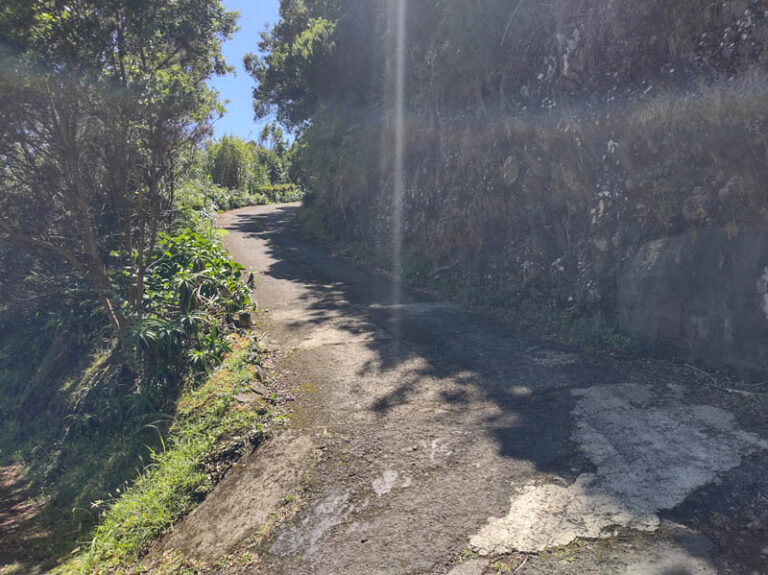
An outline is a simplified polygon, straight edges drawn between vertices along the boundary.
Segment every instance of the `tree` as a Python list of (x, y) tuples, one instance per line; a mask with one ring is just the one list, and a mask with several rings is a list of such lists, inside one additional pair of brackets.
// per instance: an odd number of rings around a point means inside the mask
[(275, 151), (281, 157), (288, 151), (289, 143), (283, 130), (277, 122), (272, 122), (265, 125), (259, 136), (259, 144), (264, 148)]
[(240, 138), (232, 136), (224, 136), (220, 141), (212, 145), (209, 150), (209, 172), (214, 183), (232, 190), (245, 189), (251, 174), (252, 152), (251, 147)]
[[(65, 3), (55, 0), (9, 0), (0, 11), (0, 197), (0, 235), (9, 250), (28, 250), (39, 258), (67, 263), (73, 277), (86, 279), (96, 291), (112, 328), (119, 333), (142, 304), (144, 278), (166, 210), (170, 210), (180, 151), (199, 143), (209, 132), (209, 119), (220, 110), (214, 93), (204, 85), (208, 77), (228, 70), (220, 52), (221, 43), (234, 30), (236, 14), (226, 12), (217, 0), (75, 0)], [(120, 281), (125, 285), (124, 297), (117, 293), (110, 264), (115, 254), (128, 271)]]
[[(292, 129), (297, 138), (290, 154), (292, 178), (308, 191), (308, 200), (325, 212), (326, 219), (341, 223), (345, 221), (351, 203), (358, 200), (373, 181), (371, 175), (383, 157), (378, 150), (387, 127), (386, 113), (391, 90), (387, 82), (391, 75), (391, 50), (382, 26), (393, 3), (389, 0), (282, 0), (279, 20), (272, 29), (262, 34), (259, 46), (262, 55), (246, 57), (246, 66), (256, 82), (254, 93), (254, 106), (257, 117), (275, 116), (282, 125)], [(367, 210), (373, 204), (366, 202)]]
[(281, 19), (271, 32), (262, 33), (259, 48), (264, 56), (247, 55), (245, 59), (245, 67), (259, 84), (254, 93), (254, 108), (258, 117), (264, 117), (277, 107), (277, 119), (286, 126), (297, 127), (303, 124), (311, 114), (317, 102), (318, 95), (327, 83), (332, 82), (335, 77), (323, 68), (331, 60), (336, 48), (334, 37), (336, 22), (341, 15), (341, 2), (324, 0), (287, 0), (281, 2), (280, 11)]

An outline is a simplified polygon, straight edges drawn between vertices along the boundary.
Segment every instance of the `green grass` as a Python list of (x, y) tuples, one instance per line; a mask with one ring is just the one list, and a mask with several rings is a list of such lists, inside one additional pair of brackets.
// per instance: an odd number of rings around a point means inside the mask
[(141, 573), (138, 560), (153, 541), (193, 508), (214, 487), (216, 478), (205, 467), (225, 447), (244, 445), (249, 441), (259, 441), (264, 435), (269, 422), (281, 417), (268, 398), (259, 401), (260, 409), (253, 404), (241, 404), (235, 397), (242, 393), (250, 393), (249, 385), (255, 378), (261, 352), (246, 338), (241, 337), (233, 344), (233, 351), (211, 377), (198, 388), (187, 390), (180, 396), (174, 421), (160, 450), (151, 451), (151, 463), (131, 486), (115, 494), (112, 500), (94, 502), (94, 506), (104, 511), (90, 544), (52, 573), (64, 574)]

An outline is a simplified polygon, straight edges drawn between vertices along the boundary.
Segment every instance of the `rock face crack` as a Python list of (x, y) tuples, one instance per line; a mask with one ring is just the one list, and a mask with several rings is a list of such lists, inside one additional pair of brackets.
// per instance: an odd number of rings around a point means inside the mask
[(595, 538), (606, 536), (612, 527), (627, 527), (647, 531), (656, 529), (659, 524), (658, 511), (675, 507), (694, 491), (712, 481), (719, 474), (739, 466), (743, 457), (759, 449), (768, 449), (768, 443), (756, 435), (736, 429), (733, 415), (721, 409), (705, 405), (684, 405), (678, 402), (661, 406), (652, 405), (654, 397), (650, 386), (630, 384), (599, 386), (572, 392), (579, 397), (573, 412), (575, 423), (572, 439), (597, 468), (595, 474), (583, 474), (570, 486), (529, 484), (521, 486), (511, 497), (510, 512), (504, 517), (491, 519), (469, 543), (480, 554), (498, 554), (516, 551), (534, 552), (569, 543), (578, 537)]

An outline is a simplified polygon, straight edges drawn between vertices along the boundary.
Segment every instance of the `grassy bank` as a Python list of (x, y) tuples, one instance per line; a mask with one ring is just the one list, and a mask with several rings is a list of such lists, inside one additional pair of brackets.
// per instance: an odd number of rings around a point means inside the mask
[(268, 382), (264, 383), (263, 352), (254, 338), (239, 335), (232, 338), (232, 351), (218, 369), (199, 387), (191, 386), (180, 395), (171, 426), (159, 450), (150, 451), (151, 463), (135, 482), (123, 491), (117, 491), (111, 499), (97, 501), (92, 504), (103, 512), (91, 541), (80, 548), (74, 557), (53, 572), (59, 574), (140, 573), (143, 569), (137, 562), (154, 540), (194, 507), (215, 485), (229, 466), (241, 455), (263, 440), (272, 426), (278, 425), (282, 419), (278, 396), (269, 390)]
[[(265, 395), (261, 350), (245, 326), (251, 305), (242, 267), (231, 261), (214, 235), (186, 230), (159, 238), (157, 253), (145, 277), (141, 309), (131, 312), (129, 328), (118, 338), (107, 328), (96, 298), (79, 285), (0, 313), (0, 495), (11, 493), (31, 503), (7, 503), (0, 497), (0, 514), (10, 519), (0, 537), (0, 574), (29, 574), (48, 569), (72, 552), (76, 557), (60, 568), (69, 573), (99, 573), (104, 568), (126, 568), (143, 552), (150, 541), (201, 500), (237, 456), (263, 439), (267, 424), (274, 421), (276, 398)], [(119, 291), (122, 276), (117, 274), (114, 281)]]

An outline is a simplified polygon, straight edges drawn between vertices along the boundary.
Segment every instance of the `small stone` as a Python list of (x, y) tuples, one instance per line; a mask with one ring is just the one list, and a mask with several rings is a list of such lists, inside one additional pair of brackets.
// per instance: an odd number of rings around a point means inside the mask
[(252, 406), (258, 402), (259, 402), (259, 398), (255, 394), (251, 393), (242, 393), (235, 396), (235, 400), (243, 405)]
[(761, 554), (767, 556), (768, 556), (768, 545), (761, 550)]
[(447, 575), (481, 575), (484, 571), (489, 562), (489, 560), (473, 558), (461, 563), (453, 568)]
[(268, 396), (269, 392), (266, 387), (259, 383), (254, 381), (252, 381), (249, 386), (249, 389), (255, 394), (263, 396)]

